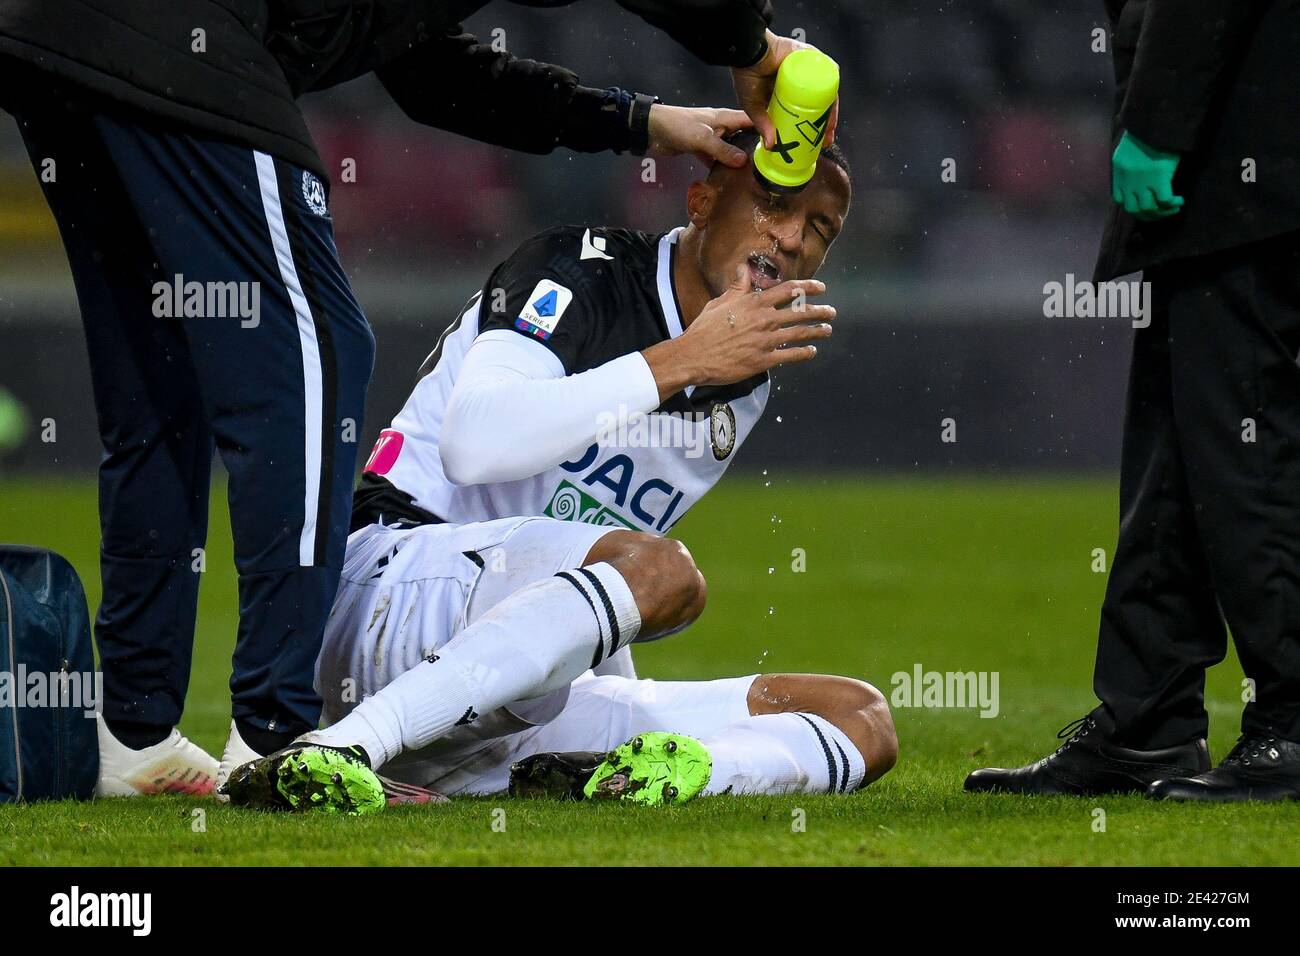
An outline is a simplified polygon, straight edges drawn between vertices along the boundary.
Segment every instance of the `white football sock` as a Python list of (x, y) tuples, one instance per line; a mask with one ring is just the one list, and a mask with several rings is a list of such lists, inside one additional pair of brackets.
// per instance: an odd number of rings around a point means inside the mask
[(496, 605), (439, 650), (434, 659), (421, 662), (366, 699), (340, 722), (310, 735), (312, 741), (340, 746), (361, 745), (376, 769), (405, 750), (419, 749), (455, 727), (513, 702), (535, 698), (559, 690), (630, 642), (640, 630), (640, 616), (631, 590), (615, 568), (604, 562), (558, 574), (523, 588)]
[(616, 676), (635, 681), (637, 677), (630, 647), (624, 647), (615, 654), (608, 657), (592, 670), (596, 676)]
[(710, 780), (703, 793), (763, 794), (851, 792), (861, 784), (866, 772), (865, 762), (859, 751), (842, 731), (820, 716), (802, 713), (754, 715), (725, 727), (703, 741), (714, 761)]

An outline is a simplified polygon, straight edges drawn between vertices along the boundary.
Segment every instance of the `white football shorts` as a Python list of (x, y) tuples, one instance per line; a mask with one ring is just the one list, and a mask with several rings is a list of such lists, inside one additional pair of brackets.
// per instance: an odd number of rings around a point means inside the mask
[[(350, 535), (339, 590), (326, 629), (315, 682), (324, 702), (322, 724), (334, 724), (365, 698), (430, 656), (498, 602), (531, 583), (581, 565), (594, 543), (615, 528), (532, 516), (458, 525), (442, 524), (405, 528), (370, 525)], [(606, 750), (642, 731), (663, 730), (703, 737), (748, 715), (747, 694), (755, 676), (709, 681), (652, 681), (587, 673), (563, 691), (497, 710), (417, 751), (405, 753), (383, 766), (384, 775), (451, 794), (487, 794), (506, 789), (509, 764), (524, 756), (545, 751)]]

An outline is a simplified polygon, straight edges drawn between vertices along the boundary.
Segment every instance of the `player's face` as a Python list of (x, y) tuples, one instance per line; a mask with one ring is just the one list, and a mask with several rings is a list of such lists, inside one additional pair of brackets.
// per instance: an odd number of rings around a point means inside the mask
[(754, 289), (764, 289), (790, 279), (812, 278), (824, 262), (830, 246), (842, 229), (850, 201), (850, 184), (846, 173), (833, 163), (823, 158), (812, 181), (802, 191), (787, 196), (773, 196), (760, 185), (749, 168), (729, 169), (706, 185), (714, 188), (707, 204), (701, 263), (710, 289), (715, 296), (724, 292), (734, 279), (738, 266), (746, 266)]

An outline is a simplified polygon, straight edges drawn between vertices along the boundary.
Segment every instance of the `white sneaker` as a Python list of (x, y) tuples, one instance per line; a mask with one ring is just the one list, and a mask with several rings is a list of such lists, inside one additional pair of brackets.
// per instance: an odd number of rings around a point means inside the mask
[(229, 802), (229, 797), (220, 791), (233, 771), (239, 766), (258, 759), (263, 756), (251, 748), (242, 738), (234, 721), (232, 719), (230, 732), (217, 773), (217, 799), (223, 802)]
[(97, 796), (134, 796), (144, 794), (177, 793), (198, 796), (211, 795), (215, 786), (218, 769), (217, 761), (174, 728), (166, 739), (152, 746), (137, 750), (127, 747), (115, 738), (101, 715), (96, 714), (100, 769), (95, 791)]

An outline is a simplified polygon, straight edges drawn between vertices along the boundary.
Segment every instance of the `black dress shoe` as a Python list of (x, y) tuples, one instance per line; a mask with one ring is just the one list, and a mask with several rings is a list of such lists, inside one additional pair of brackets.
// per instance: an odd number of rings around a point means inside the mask
[(1242, 735), (1235, 746), (1217, 767), (1194, 776), (1164, 779), (1153, 782), (1147, 790), (1147, 796), (1153, 799), (1218, 802), (1273, 801), (1300, 799), (1300, 745), (1265, 733)]
[(1095, 719), (1086, 715), (1066, 726), (1057, 735), (1067, 741), (1052, 754), (1032, 764), (1015, 769), (987, 768), (974, 771), (965, 779), (965, 791), (1029, 794), (1095, 795), (1144, 791), (1151, 782), (1178, 774), (1191, 774), (1210, 769), (1208, 748), (1204, 740), (1165, 749), (1145, 751), (1121, 747), (1104, 739), (1098, 731)]

